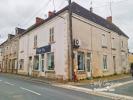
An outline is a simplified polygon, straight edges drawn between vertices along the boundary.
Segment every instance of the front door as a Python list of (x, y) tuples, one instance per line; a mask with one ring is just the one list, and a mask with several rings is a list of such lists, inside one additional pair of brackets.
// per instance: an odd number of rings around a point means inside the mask
[(91, 78), (91, 53), (87, 53), (86, 61), (86, 65), (87, 75), (88, 78)]

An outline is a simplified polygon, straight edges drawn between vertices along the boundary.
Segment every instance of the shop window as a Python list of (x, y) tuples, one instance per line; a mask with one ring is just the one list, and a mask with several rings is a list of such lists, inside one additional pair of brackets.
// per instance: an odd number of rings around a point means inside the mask
[(103, 55), (103, 69), (106, 70), (107, 70), (107, 55)]
[(23, 69), (24, 67), (24, 59), (20, 59), (20, 69)]
[(38, 56), (34, 56), (34, 66), (33, 64), (34, 68), (33, 66), (34, 70), (39, 70), (39, 56), (37, 55)]
[(50, 43), (54, 42), (54, 27), (53, 27), (49, 29), (49, 41)]
[(54, 70), (54, 53), (48, 53), (47, 56), (47, 64), (48, 70)]
[(85, 56), (83, 52), (78, 52), (77, 58), (78, 64), (78, 70), (85, 70)]
[(42, 61), (41, 59), (42, 71), (43, 73), (44, 71), (44, 54), (42, 54), (41, 57)]

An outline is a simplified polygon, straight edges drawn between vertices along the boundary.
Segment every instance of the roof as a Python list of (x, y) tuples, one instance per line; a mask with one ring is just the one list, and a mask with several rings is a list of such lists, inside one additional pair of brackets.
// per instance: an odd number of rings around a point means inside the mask
[(15, 31), (16, 29), (16, 34), (21, 34), (25, 32), (27, 30), (20, 28), (16, 27)]
[[(120, 35), (122, 35), (128, 38), (129, 38), (121, 29), (114, 24), (109, 22), (105, 19), (97, 15), (92, 12), (91, 12), (88, 10), (84, 8), (78, 4), (74, 2), (71, 4), (72, 10), (72, 12), (80, 16), (84, 17), (84, 18), (89, 20), (95, 23), (104, 27), (117, 33)], [(26, 30), (23, 34), (23, 35), (32, 30), (36, 28), (42, 24), (48, 21), (57, 16), (61, 13), (67, 10), (69, 10), (69, 6), (67, 6), (65, 7), (56, 13), (52, 16), (43, 21), (41, 22), (43, 23), (35, 24), (33, 25)]]
[(91, 12), (86, 9), (75, 3), (72, 3), (72, 12), (89, 20), (104, 27), (113, 31), (119, 34), (120, 35), (122, 35), (128, 38), (128, 36), (120, 29), (114, 24), (109, 22), (105, 19)]

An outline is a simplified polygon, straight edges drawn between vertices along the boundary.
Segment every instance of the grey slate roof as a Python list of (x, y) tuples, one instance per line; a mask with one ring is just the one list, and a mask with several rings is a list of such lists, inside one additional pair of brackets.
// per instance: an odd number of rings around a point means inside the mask
[(93, 13), (82, 7), (76, 3), (73, 2), (72, 5), (72, 12), (89, 20), (104, 27), (113, 31), (119, 34), (120, 35), (122, 35), (128, 38), (128, 36), (120, 29), (114, 24), (109, 22), (105, 19)]
[[(109, 22), (105, 19), (95, 14), (84, 8), (78, 4), (74, 2), (71, 4), (72, 10), (72, 12), (89, 20), (104, 27), (117, 33), (120, 35), (122, 35), (128, 38), (129, 38), (121, 29), (114, 24)], [(69, 6), (67, 6), (65, 7), (56, 13), (52, 16), (48, 18), (41, 23), (39, 24), (35, 24), (28, 28), (23, 34), (23, 35), (39, 26), (44, 23), (50, 20), (56, 16), (57, 16), (61, 13), (69, 9)]]

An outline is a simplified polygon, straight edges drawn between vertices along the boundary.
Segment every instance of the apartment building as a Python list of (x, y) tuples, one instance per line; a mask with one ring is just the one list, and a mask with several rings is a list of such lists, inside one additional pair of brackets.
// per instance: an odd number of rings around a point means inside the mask
[[(112, 23), (112, 16), (105, 19), (99, 16), (75, 3), (72, 3), (72, 29), (73, 33), (74, 65), (74, 72), (78, 79), (83, 79), (93, 77), (105, 76), (109, 75), (118, 74), (129, 71), (128, 62), (128, 36), (120, 29)], [(57, 78), (65, 80), (70, 79), (70, 75), (69, 56), (68, 58), (69, 52), (69, 31), (68, 26), (69, 28), (68, 6), (55, 13), (49, 12), (49, 17), (45, 20), (38, 18), (36, 19), (36, 23), (27, 29), (19, 39), (19, 68), (18, 72), (22, 74), (26, 74), (41, 77), (53, 78)]]

